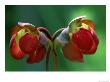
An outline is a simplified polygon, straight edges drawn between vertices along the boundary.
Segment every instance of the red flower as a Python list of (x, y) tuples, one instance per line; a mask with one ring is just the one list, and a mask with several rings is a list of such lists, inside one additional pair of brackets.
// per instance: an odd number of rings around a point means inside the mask
[[(91, 54), (95, 53), (98, 43), (98, 39), (94, 31), (93, 30), (89, 30), (82, 28), (77, 32), (72, 34), (72, 42), (74, 42), (77, 46), (78, 47), (79, 47), (81, 51), (85, 54)], [(91, 29), (92, 29), (92, 28), (91, 27)]]
[[(51, 36), (49, 32), (46, 28), (40, 27), (37, 28), (31, 24), (27, 23), (23, 23), (19, 22), (17, 26), (12, 29), (11, 33), (10, 48), (11, 56), (16, 59), (19, 60), (23, 58), (27, 55), (28, 56), (27, 61), (27, 63), (33, 64), (31, 63), (36, 63), (40, 62), (46, 55), (46, 70), (48, 70), (49, 59), (50, 55), (50, 51), (52, 51), (54, 56), (54, 63), (55, 71), (57, 68), (57, 58), (56, 47), (57, 49), (58, 45), (61, 45), (62, 51), (65, 57), (70, 60), (72, 61), (76, 61), (83, 62), (83, 56), (84, 54), (88, 54), (90, 55), (95, 53), (97, 49), (99, 42), (97, 35), (94, 30), (95, 29), (95, 25), (94, 22), (88, 19), (83, 19), (84, 17), (83, 16), (79, 17), (70, 22), (67, 28), (62, 28), (57, 31)], [(59, 32), (61, 32), (59, 36), (57, 38), (57, 36)]]
[[(27, 60), (27, 63), (34, 63), (39, 62), (44, 58), (46, 54), (46, 50), (45, 45), (40, 42), (41, 38), (43, 37), (43, 38), (47, 39), (46, 38), (41, 32), (37, 30), (37, 28), (32, 25), (28, 23), (19, 23), (19, 25), (14, 28), (11, 33), (13, 34), (11, 34), (10, 47), (10, 51), (13, 58), (17, 59), (21, 59), (27, 54), (29, 56)], [(48, 41), (46, 39), (46, 42), (45, 43)], [(42, 37), (41, 36), (42, 35), (43, 35)]]
[[(69, 31), (68, 34), (69, 38), (68, 42), (66, 42), (62, 49), (64, 56), (70, 60), (74, 61), (78, 61), (82, 62), (83, 60), (83, 54), (94, 54), (96, 52), (98, 45), (99, 41), (97, 36), (94, 30), (95, 26), (95, 25), (92, 21), (87, 19), (83, 20), (81, 19), (83, 18), (80, 18), (73, 21), (75, 22), (73, 26), (75, 26), (76, 23), (79, 24), (77, 23), (81, 24), (77, 26), (76, 24), (76, 27), (72, 28), (69, 27), (68, 29), (70, 29), (73, 31)], [(67, 34), (67, 33), (68, 32), (64, 33)]]

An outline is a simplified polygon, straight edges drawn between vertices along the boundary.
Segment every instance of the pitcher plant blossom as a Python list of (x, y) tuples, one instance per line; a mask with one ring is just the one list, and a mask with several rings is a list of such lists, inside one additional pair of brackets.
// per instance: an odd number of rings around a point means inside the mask
[(86, 55), (93, 55), (96, 51), (98, 47), (99, 41), (99, 40), (95, 31), (96, 26), (94, 22), (92, 20), (88, 19), (87, 20), (85, 16), (81, 16), (74, 19), (70, 22), (66, 28), (62, 28), (57, 30), (53, 35), (51, 35), (46, 27), (38, 27), (33, 25), (29, 23), (18, 22), (18, 25), (13, 28), (12, 29), (10, 35), (11, 39), (10, 40), (10, 51), (11, 55), (14, 59), (19, 60), (24, 59), (22, 58), (27, 57), (27, 61), (25, 61), (29, 64), (38, 63), (44, 59), (46, 59), (46, 64), (45, 64), (47, 72), (49, 69), (50, 52), (54, 53), (53, 54), (54, 68), (54, 70), (58, 70), (57, 54), (56, 50), (59, 46), (61, 50), (61, 51), (65, 58), (66, 58), (69, 60), (75, 62), (73, 61), (82, 62), (83, 64), (84, 60), (83, 56)]

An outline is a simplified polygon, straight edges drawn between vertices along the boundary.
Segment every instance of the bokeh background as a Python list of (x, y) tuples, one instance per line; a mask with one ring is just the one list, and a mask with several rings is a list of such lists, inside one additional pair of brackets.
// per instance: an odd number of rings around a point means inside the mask
[[(48, 27), (49, 30), (52, 35), (56, 30), (60, 29), (58, 28), (66, 27), (70, 21), (76, 17), (81, 16), (83, 15), (92, 20), (95, 22), (96, 26), (95, 30), (97, 34), (99, 39), (99, 43), (98, 48), (95, 54), (90, 56), (91, 55), (85, 55), (84, 58), (84, 63), (74, 62), (72, 62), (65, 58), (62, 53), (61, 54), (59, 47), (57, 50), (58, 57), (57, 55), (58, 61), (58, 71), (106, 71), (106, 6), (104, 5), (38, 5), (34, 6), (28, 5), (30, 6), (24, 5), (26, 6), (21, 5), (15, 6), (17, 5), (10, 6), (12, 5), (6, 5), (5, 8), (5, 70), (8, 71), (45, 71), (45, 59), (40, 62), (41, 63), (31, 64), (27, 64), (26, 61), (27, 57), (19, 61), (18, 61), (14, 59), (10, 56), (9, 48), (10, 34), (10, 29), (16, 25), (17, 25), (17, 22), (27, 22), (31, 23), (36, 26), (39, 26)], [(53, 58), (51, 53), (50, 58), (50, 63), (49, 61), (50, 66), (48, 70), (53, 71)]]

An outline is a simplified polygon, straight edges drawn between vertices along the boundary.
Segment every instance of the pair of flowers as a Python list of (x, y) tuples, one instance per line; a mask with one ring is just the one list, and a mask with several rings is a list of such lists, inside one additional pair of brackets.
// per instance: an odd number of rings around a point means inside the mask
[(79, 16), (81, 17), (78, 17), (73, 20), (68, 24), (67, 28), (62, 28), (57, 31), (51, 36), (47, 28), (41, 27), (36, 27), (33, 25), (29, 23), (24, 23), (18, 22), (18, 25), (12, 29), (11, 33), (10, 48), (11, 56), (16, 59), (18, 60), (24, 58), (27, 54), (28, 56), (27, 63), (33, 64), (31, 63), (37, 63), (44, 59), (45, 56), (47, 60), (46, 64), (48, 63), (49, 59), (50, 50), (51, 51), (53, 51), (55, 58), (56, 56), (56, 49), (59, 45), (63, 47), (61, 49), (62, 51), (64, 56), (68, 59), (72, 61), (76, 61), (83, 62), (83, 55), (86, 54), (93, 54), (96, 52), (98, 45), (99, 41), (97, 36), (94, 30), (95, 26), (94, 22), (91, 20), (87, 19), (86, 20), (84, 16)]

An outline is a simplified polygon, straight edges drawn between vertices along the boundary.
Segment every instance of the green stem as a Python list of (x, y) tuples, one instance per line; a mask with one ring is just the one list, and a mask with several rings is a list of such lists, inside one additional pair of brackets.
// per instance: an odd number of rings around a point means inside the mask
[(53, 48), (53, 53), (54, 65), (54, 70), (57, 71), (58, 69), (58, 67), (57, 56), (56, 52)]
[[(48, 29), (43, 27), (39, 27), (36, 29), (44, 33), (48, 38), (48, 40), (49, 38), (51, 42), (52, 40), (52, 38), (48, 30), (46, 30)], [(49, 60), (51, 48), (51, 47), (50, 43), (47, 50), (46, 61), (46, 71), (49, 71)]]
[(49, 62), (50, 50), (51, 50), (50, 46), (49, 46), (46, 57), (46, 71), (49, 71)]
[[(56, 49), (53, 47), (55, 46), (54, 43), (55, 38), (59, 35), (58, 34), (64, 30), (64, 28), (62, 28), (56, 31), (53, 35), (52, 37), (49, 32), (46, 28), (40, 27), (36, 29), (38, 29), (38, 30), (46, 34), (47, 37), (49, 38), (53, 45), (52, 52), (53, 50), (53, 57), (54, 61), (53, 59), (54, 63), (54, 70), (57, 71), (58, 69), (58, 65), (57, 58)], [(46, 58), (46, 71), (50, 70), (49, 69), (49, 59), (51, 48), (51, 46), (49, 45)]]
[(57, 55), (55, 46), (54, 42), (55, 38), (59, 35), (58, 34), (64, 30), (64, 28), (62, 28), (58, 30), (53, 34), (52, 39), (53, 37), (53, 53), (54, 65), (54, 70), (57, 71), (58, 69), (58, 68)]

